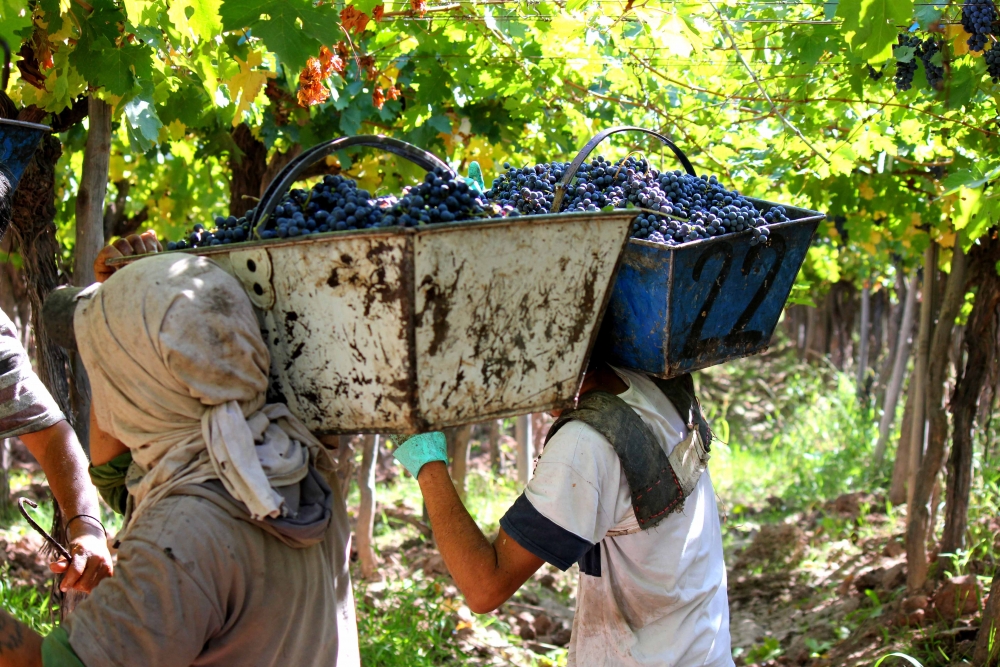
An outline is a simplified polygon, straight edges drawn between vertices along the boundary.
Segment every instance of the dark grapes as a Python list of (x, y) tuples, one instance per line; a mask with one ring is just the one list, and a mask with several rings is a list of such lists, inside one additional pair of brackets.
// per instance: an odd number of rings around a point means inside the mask
[(967, 41), (971, 51), (982, 51), (987, 43), (989, 35), (993, 34), (993, 25), (998, 19), (997, 10), (992, 0), (965, 0), (963, 4), (961, 21), (963, 28), (971, 35)]
[(869, 64), (866, 65), (869, 78), (874, 81), (879, 81), (884, 75), (886, 66), (884, 65), (878, 70)]
[(922, 49), (922, 41), (916, 36), (905, 33), (899, 35), (897, 41), (897, 46), (893, 49), (895, 53), (900, 47), (909, 47), (913, 49), (912, 57), (908, 61), (904, 62), (899, 60), (897, 55), (896, 71), (894, 77), (897, 90), (902, 91), (906, 91), (911, 88), (913, 79), (918, 67), (918, 62), (917, 58), (920, 54)]
[[(327, 232), (393, 226), (408, 226), (488, 217), (485, 200), (469, 188), (464, 179), (451, 177), (446, 170), (439, 168), (427, 174), (422, 183), (405, 189), (401, 197), (387, 196), (373, 198), (367, 190), (359, 189), (354, 180), (338, 175), (328, 175), (309, 190), (295, 189), (286, 194), (261, 227), (260, 239), (289, 238)], [(203, 224), (196, 224), (185, 239), (167, 244), (168, 250), (226, 244), (250, 240), (251, 232), (248, 220), (253, 214), (252, 209), (245, 218), (215, 217), (215, 231), (206, 231)]]
[(941, 53), (941, 42), (932, 38), (928, 38), (922, 42), (919, 52), (919, 56), (924, 65), (926, 77), (930, 86), (937, 90), (942, 90), (944, 81), (944, 70), (943, 66), (933, 62), (937, 54)]
[(985, 52), (984, 57), (987, 67), (987, 71), (994, 84), (1000, 83), (1000, 47), (995, 42), (989, 50)]
[[(645, 159), (629, 157), (614, 164), (600, 156), (581, 165), (573, 182), (567, 190), (560, 208), (561, 212), (597, 211), (607, 208), (626, 208), (630, 206), (647, 210), (633, 221), (632, 237), (670, 245), (746, 230), (753, 230), (752, 245), (765, 241), (768, 235), (765, 225), (788, 220), (784, 207), (775, 207), (762, 214), (751, 202), (734, 191), (726, 190), (714, 176), (695, 177), (679, 171), (661, 173), (651, 167)], [(506, 172), (493, 182), (493, 186), (486, 194), (506, 215), (545, 214), (551, 211), (555, 185), (563, 176), (567, 163), (553, 162), (519, 169), (505, 164)]]

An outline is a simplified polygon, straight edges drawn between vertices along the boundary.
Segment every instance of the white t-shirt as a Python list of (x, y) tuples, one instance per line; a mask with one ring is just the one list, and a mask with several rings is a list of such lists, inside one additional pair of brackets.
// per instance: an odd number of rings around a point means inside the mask
[[(671, 514), (650, 530), (608, 536), (636, 524), (629, 488), (619, 459), (611, 444), (592, 427), (574, 420), (563, 426), (546, 445), (527, 489), (501, 521), (503, 529), (524, 548), (564, 570), (582, 558), (582, 570), (599, 572), (600, 576), (581, 573), (568, 665), (583, 667), (627, 666), (724, 667), (734, 665), (731, 655), (726, 577), (720, 527), (713, 487), (708, 472), (703, 474), (681, 511)], [(687, 435), (684, 421), (669, 400), (646, 375), (615, 369), (630, 388), (618, 396), (638, 413), (667, 453)]]

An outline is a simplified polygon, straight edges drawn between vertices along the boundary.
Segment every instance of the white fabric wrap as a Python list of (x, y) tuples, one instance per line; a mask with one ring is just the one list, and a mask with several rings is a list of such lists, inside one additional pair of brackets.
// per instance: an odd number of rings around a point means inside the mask
[(144, 474), (140, 483), (130, 488), (135, 500), (133, 518), (181, 486), (219, 479), (232, 496), (245, 504), (253, 518), (276, 517), (283, 513), (283, 498), (274, 488), (299, 483), (324, 448), (283, 405), (264, 405), (270, 359), (251, 304), (239, 283), (210, 259), (188, 255), (165, 254), (142, 259), (119, 270), (76, 308), (74, 326), (79, 349), (91, 382), (94, 410), (99, 427), (126, 445)]

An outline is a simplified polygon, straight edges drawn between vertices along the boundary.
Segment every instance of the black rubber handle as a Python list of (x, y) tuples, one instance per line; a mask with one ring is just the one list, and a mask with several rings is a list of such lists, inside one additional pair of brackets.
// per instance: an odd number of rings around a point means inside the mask
[(339, 150), (354, 146), (363, 146), (381, 149), (407, 159), (423, 169), (430, 171), (436, 168), (443, 168), (453, 177), (458, 176), (447, 164), (432, 154), (407, 142), (381, 135), (359, 135), (335, 139), (315, 146), (305, 151), (287, 164), (269, 184), (257, 208), (254, 220), (251, 221), (253, 238), (259, 238), (259, 227), (265, 223), (284, 195), (303, 173), (320, 160)]
[(614, 134), (629, 131), (641, 132), (656, 137), (674, 153), (687, 173), (692, 176), (696, 176), (693, 166), (686, 156), (668, 137), (655, 131), (635, 126), (619, 126), (602, 131), (596, 135), (583, 147), (564, 174), (562, 178), (555, 188), (553, 203), (551, 213), (558, 213), (567, 188), (576, 174), (579, 168), (592, 152), (604, 139)]
[(5, 92), (9, 81), (10, 73), (10, 66), (12, 57), (11, 50), (8, 43), (2, 38), (0, 38), (0, 48), (2, 48), (4, 53), (4, 57), (2, 73), (0, 76), (0, 92)]

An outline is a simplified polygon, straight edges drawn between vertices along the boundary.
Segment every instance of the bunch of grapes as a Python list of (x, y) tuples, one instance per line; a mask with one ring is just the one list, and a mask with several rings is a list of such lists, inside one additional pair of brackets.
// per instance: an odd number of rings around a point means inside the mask
[(867, 70), (869, 78), (874, 81), (878, 81), (884, 76), (885, 66), (884, 64), (878, 71), (872, 65), (868, 64), (867, 66)]
[(944, 81), (944, 70), (943, 66), (934, 63), (935, 56), (941, 52), (942, 43), (932, 38), (928, 38), (922, 42), (919, 52), (920, 58), (924, 65), (926, 77), (929, 84), (933, 88), (937, 90), (942, 89)]
[(984, 53), (984, 57), (987, 67), (987, 71), (994, 84), (1000, 83), (1000, 46), (995, 42), (992, 47)]
[(386, 227), (396, 225), (408, 227), (424, 224), (480, 219), (488, 217), (487, 204), (481, 196), (471, 189), (464, 179), (450, 176), (444, 169), (438, 168), (426, 174), (424, 181), (416, 186), (405, 188), (401, 198), (388, 197), (383, 200), (386, 205), (376, 226)]
[(179, 249), (224, 245), (248, 240), (250, 236), (250, 219), (254, 216), (255, 209), (250, 209), (243, 217), (237, 218), (233, 216), (225, 217), (219, 216), (215, 217), (216, 229), (208, 231), (203, 224), (196, 224), (191, 232), (183, 239), (176, 241), (169, 241), (166, 246), (166, 250), (181, 250)]
[[(333, 231), (353, 230), (377, 227), (406, 226), (482, 218), (488, 215), (486, 202), (472, 191), (463, 179), (451, 177), (444, 169), (439, 168), (427, 174), (422, 183), (405, 189), (401, 197), (387, 196), (373, 198), (367, 190), (359, 189), (354, 180), (338, 175), (328, 175), (309, 190), (294, 189), (287, 193), (271, 214), (260, 232), (260, 239), (289, 238)], [(250, 240), (250, 220), (255, 213), (252, 208), (243, 219), (216, 217), (217, 229), (208, 232), (202, 224), (197, 224), (185, 239), (166, 244), (168, 250), (220, 245)]]
[[(783, 207), (775, 207), (762, 215), (751, 202), (734, 191), (726, 190), (714, 176), (695, 177), (679, 171), (661, 173), (651, 167), (646, 160), (631, 156), (614, 164), (600, 156), (582, 164), (561, 205), (562, 212), (596, 211), (611, 207), (621, 209), (631, 206), (647, 210), (633, 222), (632, 237), (672, 245), (744, 230), (754, 230), (751, 245), (766, 241), (768, 234), (765, 225), (788, 220)], [(567, 164), (556, 162), (518, 169), (505, 164), (506, 173), (495, 179), (486, 196), (510, 215), (548, 213), (551, 209), (554, 186), (564, 174)]]
[(494, 180), (492, 189), (487, 193), (487, 197), (501, 207), (501, 212), (506, 216), (550, 213), (553, 201), (555, 186), (562, 177), (569, 163), (555, 162), (520, 168), (512, 167), (508, 161), (503, 164), (506, 173)]
[(913, 49), (913, 56), (909, 61), (905, 62), (897, 60), (895, 76), (894, 77), (897, 90), (902, 91), (906, 91), (911, 88), (913, 79), (918, 67), (917, 57), (921, 52), (923, 44), (919, 37), (905, 33), (898, 36), (897, 45), (894, 49), (895, 50), (901, 47), (909, 47)]
[(993, 25), (998, 19), (997, 11), (992, 0), (963, 0), (961, 25), (971, 35), (967, 41), (970, 50), (975, 51), (983, 50), (991, 34), (993, 34)]

